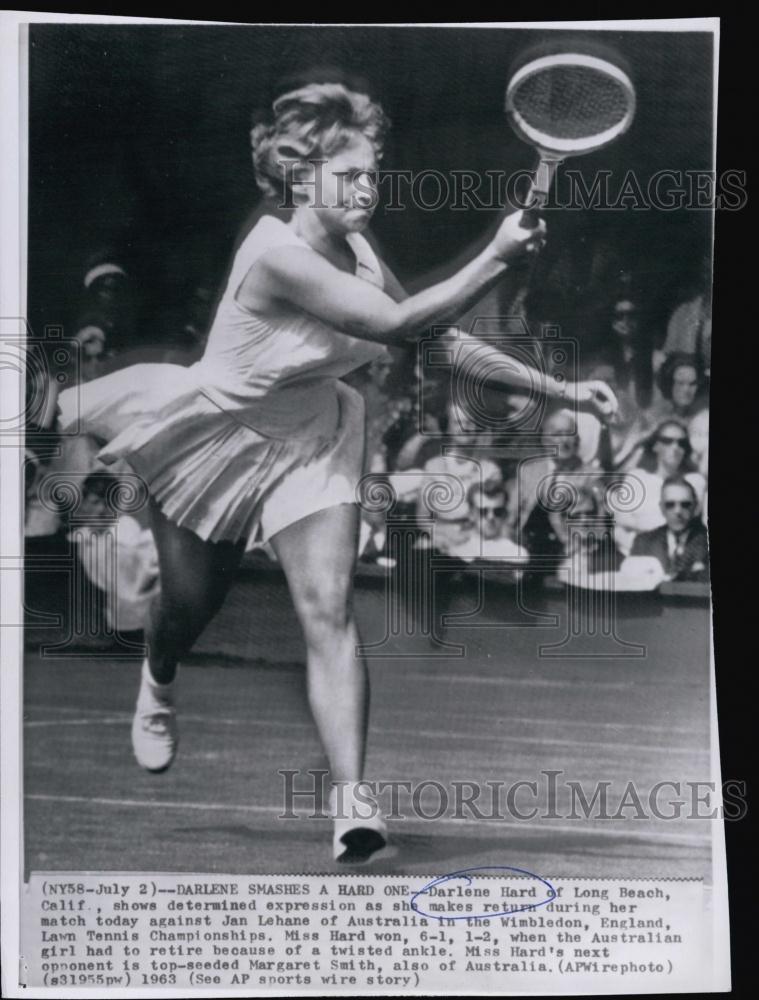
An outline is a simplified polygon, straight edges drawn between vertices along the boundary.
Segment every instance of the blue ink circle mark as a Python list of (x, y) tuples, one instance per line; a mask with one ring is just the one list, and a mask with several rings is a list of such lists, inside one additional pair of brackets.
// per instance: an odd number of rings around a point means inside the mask
[[(557, 896), (555, 888), (545, 879), (533, 873), (523, 869), (510, 866), (487, 866), (464, 869), (435, 878), (412, 895), (410, 905), (413, 910), (423, 916), (433, 919), (450, 919), (454, 920), (475, 919), (486, 919), (504, 916), (508, 916), (521, 912), (534, 909), (552, 902)], [(543, 884), (547, 890), (546, 898), (520, 906), (515, 906), (502, 911), (482, 914), (470, 913), (459, 915), (450, 915), (444, 912), (429, 913), (419, 907), (416, 902), (419, 897), (429, 894), (434, 888), (448, 882), (460, 879), (471, 885), (472, 879), (469, 873), (494, 872), (504, 872), (516, 873), (537, 881)]]

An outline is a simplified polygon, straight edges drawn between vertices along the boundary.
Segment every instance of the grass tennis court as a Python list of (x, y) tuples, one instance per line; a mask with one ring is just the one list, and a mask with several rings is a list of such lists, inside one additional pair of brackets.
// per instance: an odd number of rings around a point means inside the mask
[[(527, 609), (518, 605), (514, 588), (487, 585), (481, 607), (475, 587), (467, 583), (446, 606), (451, 619), (444, 640), (465, 646), (464, 657), (449, 656), (424, 635), (391, 636), (370, 660), (372, 696), (367, 779), (439, 782), (448, 791), (454, 782), (502, 782), (504, 791), (518, 781), (537, 781), (537, 792), (522, 788), (513, 802), (520, 811), (547, 810), (548, 780), (541, 772), (560, 771), (561, 792), (552, 818), (535, 819), (454, 817), (452, 790), (448, 812), (434, 821), (411, 817), (411, 798), (400, 794), (401, 819), (389, 821), (392, 846), (360, 870), (379, 873), (441, 874), (471, 866), (504, 865), (524, 868), (543, 876), (709, 877), (711, 828), (706, 820), (633, 818), (571, 820), (563, 782), (578, 781), (590, 799), (595, 781), (608, 781), (609, 814), (615, 814), (626, 785), (633, 781), (643, 801), (658, 780), (704, 781), (709, 779), (709, 612), (706, 603), (629, 595), (619, 602), (618, 638), (645, 646), (645, 656), (589, 657), (588, 652), (608, 650), (602, 637), (578, 636), (567, 647), (573, 658), (539, 655), (539, 648), (560, 641), (567, 628), (566, 595), (554, 594)], [(244, 575), (182, 669), (179, 703), (180, 747), (175, 765), (162, 776), (142, 772), (132, 759), (129, 733), (140, 662), (83, 652), (60, 659), (39, 655), (47, 630), (28, 631), (25, 682), (25, 836), (27, 869), (252, 873), (347, 871), (330, 860), (331, 824), (325, 819), (281, 819), (284, 785), (279, 770), (305, 771), (327, 767), (306, 704), (304, 648), (283, 579), (272, 571)], [(357, 612), (366, 644), (382, 640), (387, 616), (383, 581), (369, 580), (357, 587)], [(440, 795), (429, 785), (419, 801), (429, 815), (439, 810)], [(489, 796), (478, 801), (481, 812), (492, 813)], [(466, 627), (456, 626), (455, 615), (468, 615)]]

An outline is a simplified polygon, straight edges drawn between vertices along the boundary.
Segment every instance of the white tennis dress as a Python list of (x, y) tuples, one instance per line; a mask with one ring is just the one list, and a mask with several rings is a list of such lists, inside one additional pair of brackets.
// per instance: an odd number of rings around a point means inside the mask
[[(170, 364), (138, 364), (63, 392), (59, 400), (63, 432), (85, 431), (106, 442), (98, 457), (107, 464), (124, 458), (146, 483), (167, 517), (209, 541), (246, 539), (250, 549), (305, 516), (339, 503), (355, 502), (364, 449), (364, 415), (362, 397), (338, 378), (385, 353), (383, 346), (353, 338), (286, 303), (275, 312), (255, 313), (242, 306), (235, 297), (249, 269), (263, 252), (278, 245), (307, 246), (287, 224), (272, 216), (263, 216), (239, 248), (201, 360), (188, 368)], [(347, 237), (356, 258), (356, 275), (382, 288), (383, 278), (379, 263), (367, 240), (355, 232)]]

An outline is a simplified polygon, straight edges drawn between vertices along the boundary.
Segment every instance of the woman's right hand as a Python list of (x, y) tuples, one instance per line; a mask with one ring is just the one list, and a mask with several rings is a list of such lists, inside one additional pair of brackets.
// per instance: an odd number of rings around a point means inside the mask
[(589, 410), (605, 421), (613, 421), (618, 411), (619, 403), (613, 391), (605, 382), (598, 380), (591, 380), (577, 383), (572, 386), (576, 401), (580, 407)]
[(503, 221), (494, 237), (491, 245), (497, 257), (504, 262), (509, 262), (526, 252), (536, 252), (540, 250), (546, 241), (546, 225), (544, 219), (538, 219), (537, 226), (525, 228), (521, 225), (526, 213), (520, 210), (510, 215)]

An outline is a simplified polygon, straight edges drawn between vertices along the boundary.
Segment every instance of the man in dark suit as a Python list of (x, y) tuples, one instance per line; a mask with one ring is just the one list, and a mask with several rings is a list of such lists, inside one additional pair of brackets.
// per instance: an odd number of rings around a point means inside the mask
[(697, 515), (697, 498), (694, 488), (688, 480), (679, 476), (675, 476), (666, 480), (662, 488), (660, 506), (666, 522), (663, 526), (640, 534), (634, 539), (631, 556), (653, 556), (659, 560), (669, 580), (708, 581), (708, 548), (706, 528)]

